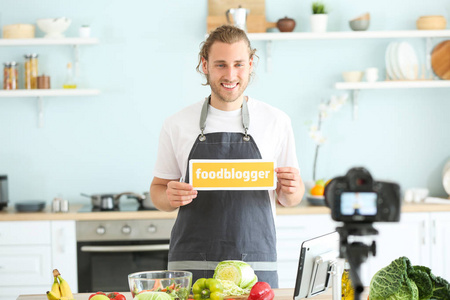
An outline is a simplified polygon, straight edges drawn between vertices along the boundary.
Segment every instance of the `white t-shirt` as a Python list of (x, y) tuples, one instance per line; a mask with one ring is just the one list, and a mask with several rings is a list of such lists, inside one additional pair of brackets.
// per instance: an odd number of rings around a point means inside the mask
[[(185, 179), (189, 154), (197, 137), (201, 133), (199, 125), (202, 107), (204, 99), (179, 111), (165, 120), (160, 135), (158, 153), (153, 175), (159, 178), (176, 180), (180, 178)], [(261, 153), (262, 159), (275, 161), (277, 167), (294, 167), (298, 169), (294, 137), (290, 117), (280, 110), (260, 101), (248, 97), (248, 107), (250, 118), (248, 134), (252, 136)], [(230, 111), (224, 111), (216, 109), (210, 105), (206, 122), (205, 134), (216, 132), (244, 132), (241, 113), (241, 109)], [(275, 191), (269, 191), (273, 212), (275, 212)]]

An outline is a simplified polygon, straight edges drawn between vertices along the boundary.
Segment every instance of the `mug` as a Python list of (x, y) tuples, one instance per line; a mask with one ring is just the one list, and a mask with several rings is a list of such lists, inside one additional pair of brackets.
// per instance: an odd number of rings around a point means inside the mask
[(378, 75), (378, 68), (370, 67), (372, 68), (367, 68), (365, 71), (365, 75), (367, 83), (368, 82), (375, 82), (377, 81), (379, 76)]

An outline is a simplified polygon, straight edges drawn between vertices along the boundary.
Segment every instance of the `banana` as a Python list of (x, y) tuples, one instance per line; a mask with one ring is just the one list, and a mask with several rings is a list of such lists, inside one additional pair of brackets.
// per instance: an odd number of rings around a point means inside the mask
[(47, 291), (47, 296), (48, 300), (59, 300), (60, 298), (60, 296), (56, 296), (52, 291)]
[(59, 281), (60, 290), (61, 292), (61, 297), (59, 298), (65, 297), (69, 299), (73, 299), (73, 295), (69, 285), (61, 276), (61, 275), (57, 269), (54, 269), (53, 271), (53, 275), (57, 277)]
[(52, 294), (58, 298), (62, 297), (61, 296), (60, 287), (57, 277), (55, 275), (54, 280), (54, 281), (51, 288), (51, 292), (54, 293)]

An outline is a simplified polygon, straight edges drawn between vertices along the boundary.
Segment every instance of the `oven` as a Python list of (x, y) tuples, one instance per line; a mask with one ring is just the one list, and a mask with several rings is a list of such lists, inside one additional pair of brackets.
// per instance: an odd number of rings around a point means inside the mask
[(132, 220), (78, 221), (76, 225), (77, 237), (77, 250), (78, 292), (114, 291), (123, 292), (129, 292), (127, 275), (134, 272), (167, 269), (170, 232), (174, 224), (175, 219), (158, 219), (154, 220)]

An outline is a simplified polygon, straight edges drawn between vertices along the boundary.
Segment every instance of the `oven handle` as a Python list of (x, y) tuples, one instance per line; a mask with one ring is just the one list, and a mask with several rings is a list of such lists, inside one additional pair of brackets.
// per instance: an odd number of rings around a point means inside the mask
[(169, 244), (162, 244), (158, 245), (138, 245), (132, 246), (134, 245), (128, 246), (82, 246), (81, 249), (82, 252), (146, 252), (166, 250), (169, 250)]

